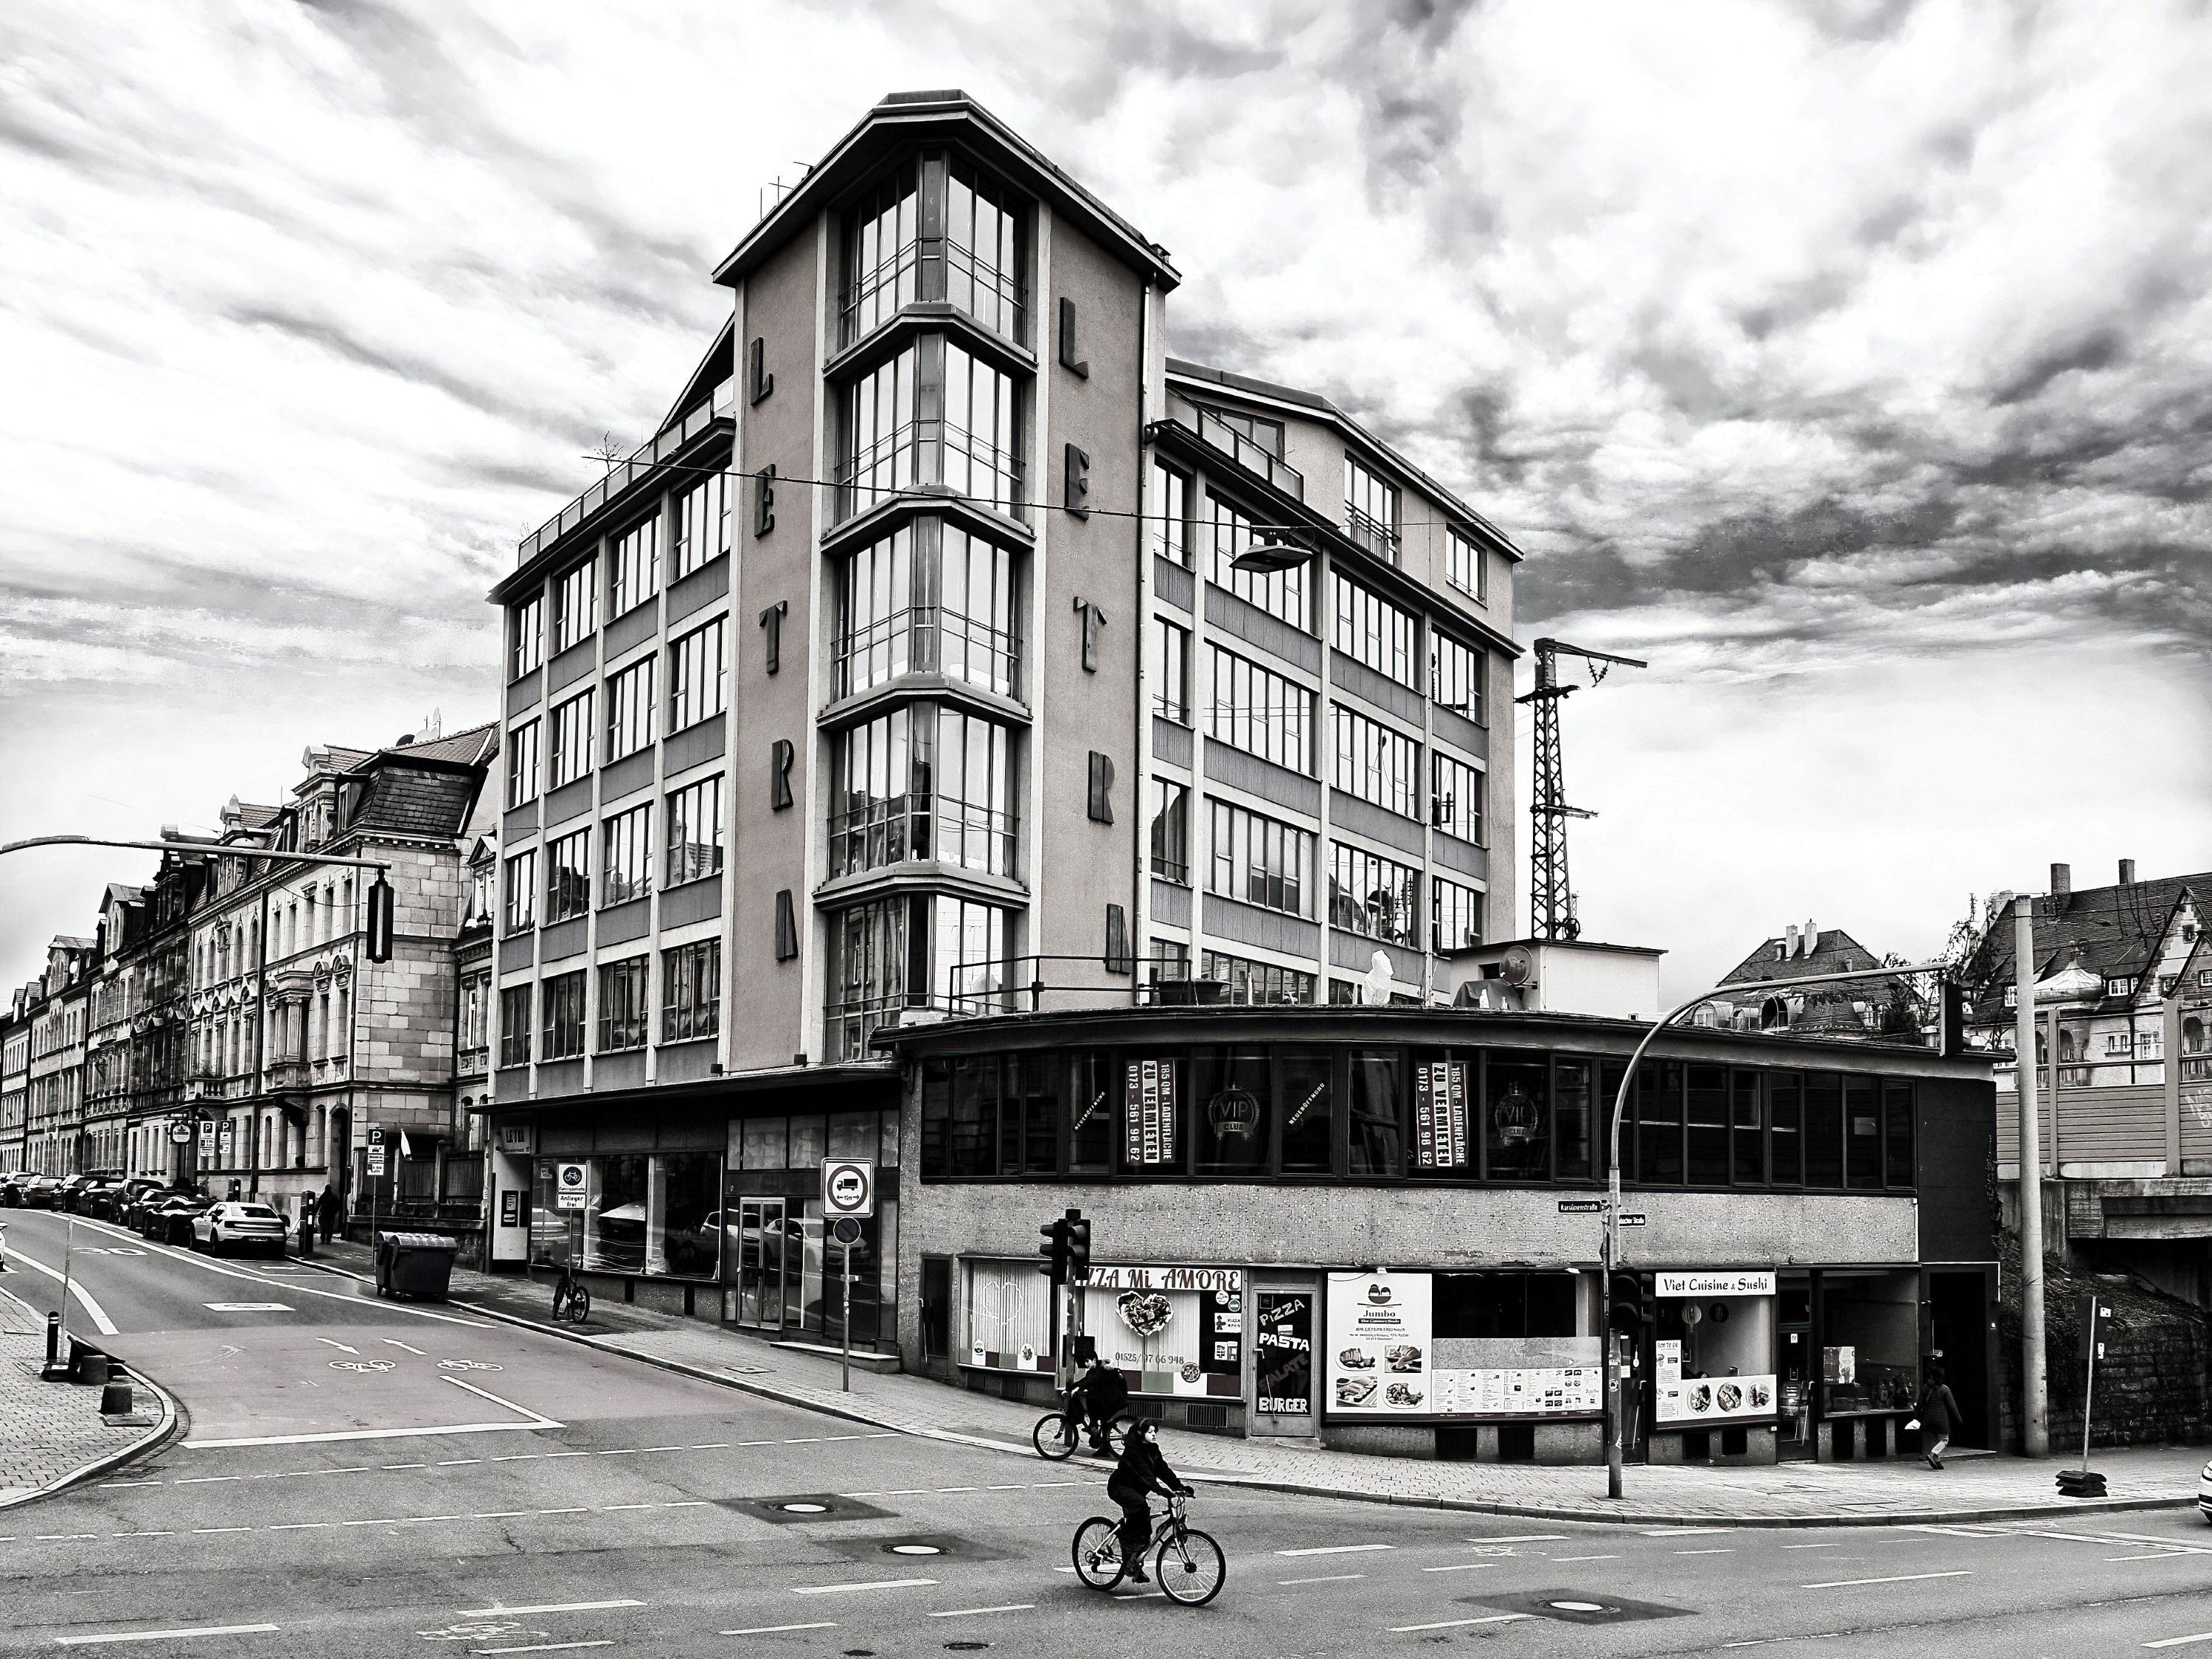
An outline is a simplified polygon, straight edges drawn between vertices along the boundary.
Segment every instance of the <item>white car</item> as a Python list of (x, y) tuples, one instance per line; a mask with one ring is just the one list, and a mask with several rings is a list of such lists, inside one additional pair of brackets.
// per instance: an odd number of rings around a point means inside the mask
[(2197, 1506), (2208, 1522), (2212, 1522), (2212, 1462), (2208, 1462), (2201, 1472), (2197, 1497)]
[(289, 1231), (283, 1217), (266, 1205), (229, 1200), (212, 1206), (192, 1220), (193, 1243), (215, 1253), (228, 1248), (259, 1246), (281, 1257), (285, 1249)]

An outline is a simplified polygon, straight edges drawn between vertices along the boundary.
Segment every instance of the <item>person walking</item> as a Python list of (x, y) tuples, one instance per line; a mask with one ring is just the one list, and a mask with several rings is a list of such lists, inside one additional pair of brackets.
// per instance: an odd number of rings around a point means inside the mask
[(339, 1206), (334, 1185), (326, 1184), (317, 1203), (317, 1213), (323, 1243), (327, 1243), (331, 1241), (339, 1218)]
[(1926, 1372), (1917, 1415), (1927, 1464), (1933, 1469), (1942, 1470), (1942, 1455), (1948, 1448), (1960, 1414), (1958, 1402), (1945, 1380), (1942, 1367), (1931, 1365)]

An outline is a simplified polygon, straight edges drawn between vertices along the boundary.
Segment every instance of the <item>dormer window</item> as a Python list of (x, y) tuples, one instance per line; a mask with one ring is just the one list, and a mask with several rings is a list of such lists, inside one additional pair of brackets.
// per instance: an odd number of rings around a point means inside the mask
[(2130, 976), (2112, 976), (2107, 978), (2105, 984), (2106, 994), (2112, 998), (2125, 998), (2133, 996), (2136, 988), (2137, 980)]

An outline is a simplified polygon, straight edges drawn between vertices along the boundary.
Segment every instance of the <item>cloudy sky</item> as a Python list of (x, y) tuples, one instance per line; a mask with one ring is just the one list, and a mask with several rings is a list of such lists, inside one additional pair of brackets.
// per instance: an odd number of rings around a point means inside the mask
[[(761, 187), (821, 154), (885, 90), (958, 85), (979, 96), (1173, 252), (1188, 280), (1171, 301), (1171, 349), (1329, 392), (1458, 487), (1524, 545), (1520, 629), (1652, 659), (1568, 705), (1570, 793), (1602, 816), (1574, 830), (1575, 880), (1592, 936), (1668, 947), (1671, 983), (1687, 994), (1789, 919), (1845, 926), (1875, 949), (1929, 950), (1975, 892), (2039, 885), (2051, 859), (2102, 880), (2122, 854), (2160, 872), (2212, 866), (2206, 827), (2212, 404), (2212, 23), (2197, 7), (2088, 3), (702, 3), (18, 0), (0, 10), (0, 836), (212, 823), (226, 797), (277, 799), (308, 742), (383, 743), (440, 714), (448, 731), (494, 712), (496, 631), (482, 596), (532, 528), (589, 480), (589, 450), (647, 436), (719, 319), (709, 268), (757, 216)], [(141, 873), (137, 854), (36, 854), (0, 870), (0, 983), (27, 977), (51, 933), (88, 931), (100, 882)]]

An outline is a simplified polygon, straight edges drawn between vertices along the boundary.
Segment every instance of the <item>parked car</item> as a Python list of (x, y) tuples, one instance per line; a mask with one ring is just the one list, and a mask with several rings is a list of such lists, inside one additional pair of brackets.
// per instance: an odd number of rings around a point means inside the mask
[(110, 1184), (118, 1183), (123, 1178), (121, 1172), (112, 1170), (84, 1171), (64, 1178), (62, 1183), (60, 1207), (76, 1213), (88, 1213), (84, 1204), (91, 1194)]
[(174, 1190), (162, 1181), (150, 1177), (133, 1177), (112, 1201), (112, 1218), (119, 1224), (135, 1229), (143, 1211), (150, 1200), (157, 1200)]
[(13, 1170), (0, 1173), (0, 1207), (20, 1207), (21, 1204), (21, 1185), (31, 1178), (31, 1171)]
[(27, 1178), (18, 1188), (22, 1206), (28, 1208), (57, 1209), (60, 1207), (60, 1183), (58, 1178), (51, 1176), (34, 1174)]
[(211, 1205), (195, 1218), (191, 1223), (195, 1243), (214, 1254), (222, 1250), (258, 1246), (282, 1256), (289, 1232), (283, 1216), (265, 1204), (240, 1200), (226, 1200)]
[(2201, 1472), (2197, 1498), (2200, 1512), (2209, 1522), (2212, 1522), (2212, 1462), (2208, 1462)]
[(180, 1191), (166, 1194), (157, 1202), (142, 1206), (136, 1231), (151, 1242), (190, 1247), (195, 1243), (192, 1224), (196, 1218), (209, 1206), (209, 1200), (192, 1192)]
[(134, 1183), (131, 1179), (101, 1177), (90, 1183), (80, 1193), (80, 1212), (93, 1218), (112, 1220), (119, 1218), (121, 1205), (131, 1197)]

